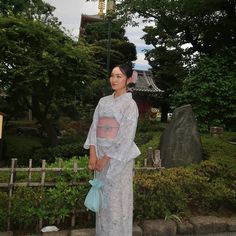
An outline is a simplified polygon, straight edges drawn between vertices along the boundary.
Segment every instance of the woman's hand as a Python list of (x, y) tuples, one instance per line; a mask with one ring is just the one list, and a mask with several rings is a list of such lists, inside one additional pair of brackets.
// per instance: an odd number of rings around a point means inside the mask
[(104, 169), (107, 165), (110, 159), (108, 156), (105, 156), (101, 159), (99, 159), (97, 160), (95, 170), (100, 171)]
[(90, 170), (95, 170), (96, 164), (96, 163), (98, 159), (96, 155), (95, 146), (91, 145), (90, 148), (90, 156), (89, 160), (88, 167)]
[(95, 156), (90, 156), (89, 163), (88, 164), (88, 168), (91, 170), (95, 170), (97, 159), (97, 157)]

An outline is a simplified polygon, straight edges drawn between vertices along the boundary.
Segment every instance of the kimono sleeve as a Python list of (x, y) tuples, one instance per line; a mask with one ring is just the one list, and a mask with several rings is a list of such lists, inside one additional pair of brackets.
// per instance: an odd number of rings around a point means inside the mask
[(89, 149), (89, 146), (92, 145), (97, 146), (96, 130), (97, 126), (98, 119), (99, 103), (98, 104), (94, 112), (93, 116), (93, 120), (88, 133), (87, 138), (84, 144), (84, 148), (87, 149)]
[(112, 159), (123, 162), (127, 162), (130, 160), (135, 158), (135, 157), (140, 154), (136, 152), (136, 145), (134, 142), (138, 119), (138, 111), (136, 103), (131, 103), (125, 110), (122, 118), (120, 124), (119, 130), (117, 135), (112, 144), (109, 148), (106, 149), (106, 155), (110, 157)]

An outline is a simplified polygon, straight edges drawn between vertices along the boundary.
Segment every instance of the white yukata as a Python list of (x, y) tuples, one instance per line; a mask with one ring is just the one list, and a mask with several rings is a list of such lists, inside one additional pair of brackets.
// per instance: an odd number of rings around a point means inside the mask
[(138, 109), (136, 104), (132, 97), (132, 93), (126, 93), (114, 98), (114, 94), (101, 98), (95, 110), (92, 124), (89, 131), (87, 139), (84, 145), (84, 148), (88, 149), (90, 145), (94, 145), (96, 150), (97, 157), (100, 159), (107, 155), (110, 159), (107, 166), (100, 172), (96, 172), (96, 177), (104, 182), (102, 190), (104, 198), (103, 208), (96, 216), (96, 236), (132, 236), (133, 222), (133, 172), (134, 158), (141, 154), (134, 141), (138, 118)]

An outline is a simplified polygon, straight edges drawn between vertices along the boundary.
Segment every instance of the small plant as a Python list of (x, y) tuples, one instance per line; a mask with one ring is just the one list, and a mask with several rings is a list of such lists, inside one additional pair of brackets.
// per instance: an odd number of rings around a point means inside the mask
[(175, 214), (167, 214), (165, 217), (165, 221), (169, 220), (173, 220), (174, 221), (177, 223), (182, 223), (181, 217)]

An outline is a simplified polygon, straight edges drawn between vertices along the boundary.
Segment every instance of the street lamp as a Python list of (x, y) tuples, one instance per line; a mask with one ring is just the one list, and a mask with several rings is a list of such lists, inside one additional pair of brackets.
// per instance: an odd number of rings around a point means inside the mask
[(0, 162), (2, 158), (2, 153), (3, 139), (3, 130), (4, 118), (5, 114), (1, 112), (0, 113)]
[(114, 0), (107, 0), (107, 6), (106, 13), (107, 11), (108, 28), (108, 33), (107, 37), (108, 35), (107, 48), (107, 71), (109, 77), (110, 71), (110, 59), (111, 43), (111, 29), (112, 21), (114, 18), (115, 2)]

